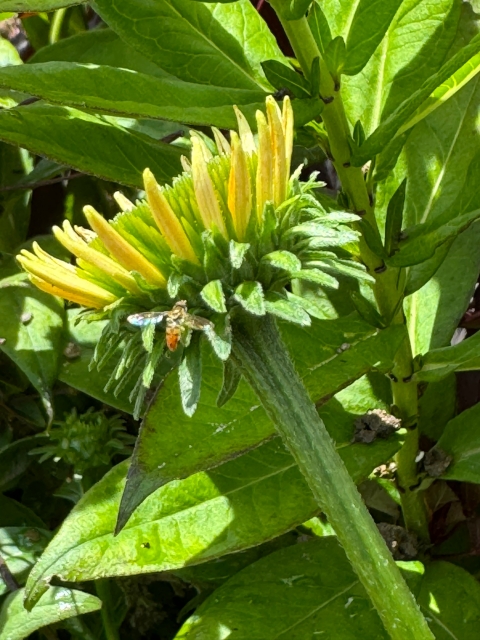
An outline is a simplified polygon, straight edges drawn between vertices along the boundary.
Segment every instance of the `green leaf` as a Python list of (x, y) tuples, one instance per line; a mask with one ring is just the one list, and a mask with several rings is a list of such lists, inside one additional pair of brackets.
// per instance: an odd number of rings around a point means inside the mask
[(113, 30), (129, 45), (136, 49), (163, 69), (185, 81), (226, 87), (255, 90), (266, 83), (261, 66), (262, 61), (273, 59), (281, 61), (285, 60), (266, 24), (248, 0), (243, 0), (230, 4), (209, 4), (180, 0), (156, 0), (147, 4), (138, 3), (134, 0), (124, 0), (120, 8), (109, 0), (95, 0), (93, 7)]
[[(245, 381), (241, 380), (234, 396), (220, 410), (216, 405), (217, 394), (223, 383), (222, 366), (213, 355), (204, 349), (202, 394), (197, 411), (192, 418), (186, 418), (181, 407), (177, 377), (173, 375), (167, 377), (145, 417), (140, 433), (122, 502), (121, 524), (125, 521), (142, 500), (156, 489), (176, 478), (183, 478), (194, 472), (214, 467), (234, 456), (255, 447), (275, 435), (275, 430), (253, 392)], [(314, 322), (311, 328), (303, 329), (287, 324), (282, 325), (283, 337), (313, 401), (324, 405), (330, 397), (375, 367), (383, 371), (389, 371), (393, 365), (393, 358), (405, 336), (404, 329), (399, 326), (377, 333), (358, 318), (350, 317), (343, 320)], [(334, 438), (338, 442), (349, 443), (352, 437), (353, 419), (347, 417), (346, 426), (338, 417), (330, 422), (325, 418), (327, 429), (342, 429), (341, 433), (336, 430)], [(373, 406), (369, 397), (365, 410)]]
[(339, 84), (341, 75), (344, 69), (346, 56), (345, 42), (341, 36), (338, 36), (331, 41), (328, 45), (325, 52), (325, 59), (327, 66), (335, 81)]
[(364, 589), (361, 585), (336, 538), (332, 536), (281, 549), (257, 561), (233, 576), (210, 596), (183, 625), (175, 638), (179, 640), (195, 640), (218, 637), (218, 629), (233, 630), (238, 640), (271, 640), (279, 638), (314, 638), (318, 635), (343, 640), (357, 637), (386, 640), (388, 636)]
[(39, 600), (34, 610), (29, 612), (23, 607), (24, 589), (19, 590), (9, 595), (4, 602), (0, 614), (0, 640), (22, 640), (28, 637), (37, 630), (49, 625), (54, 624), (69, 618), (99, 610), (102, 605), (101, 601), (96, 597), (84, 592), (63, 587), (50, 587)]
[(267, 79), (274, 88), (279, 89), (288, 89), (298, 98), (310, 98), (309, 84), (303, 75), (293, 70), (291, 67), (276, 60), (268, 60), (261, 63)]
[(265, 307), (267, 312), (283, 320), (302, 326), (310, 326), (311, 322), (310, 317), (303, 307), (290, 300), (285, 296), (273, 291), (270, 291), (265, 296)]
[[(24, 584), (30, 570), (37, 560), (52, 537), (52, 533), (46, 530), (33, 527), (0, 527), (0, 553), (8, 568), (18, 584)], [(0, 581), (0, 596), (7, 592), (7, 588), (3, 581)]]
[(355, 307), (360, 316), (367, 322), (374, 327), (381, 329), (385, 328), (386, 323), (372, 302), (369, 300), (358, 291), (351, 291), (350, 296)]
[[(176, 640), (198, 640), (202, 638), (218, 637), (218, 630), (234, 630), (238, 640), (273, 640), (279, 638), (308, 638), (321, 635), (338, 640), (349, 640), (354, 637), (387, 639), (388, 635), (337, 540), (331, 536), (284, 548), (270, 554), (236, 573), (203, 602), (192, 617), (186, 621), (176, 636)], [(405, 577), (416, 593), (418, 602), (438, 640), (450, 640), (454, 638), (472, 640), (476, 637), (480, 615), (480, 588), (475, 578), (459, 567), (445, 562), (434, 562), (425, 568), (418, 562), (401, 562), (400, 566)]]
[(400, 233), (402, 228), (403, 214), (405, 204), (406, 186), (406, 179), (404, 179), (389, 201), (385, 224), (385, 252), (389, 257), (396, 250), (400, 240)]
[(200, 396), (202, 376), (202, 363), (200, 345), (200, 333), (193, 333), (190, 344), (187, 349), (178, 370), (180, 395), (183, 409), (186, 415), (190, 417), (195, 413)]
[(480, 53), (478, 53), (449, 78), (433, 91), (431, 95), (420, 106), (411, 117), (400, 129), (397, 135), (400, 135), (409, 129), (449, 99), (477, 74), (480, 70)]
[(181, 172), (180, 157), (182, 153), (181, 149), (159, 142), (154, 141), (120, 126), (106, 116), (102, 117), (93, 115), (68, 107), (51, 106), (38, 102), (31, 105), (0, 111), (0, 139), (10, 143), (22, 146), (37, 154), (46, 156), (58, 162), (67, 164), (83, 172), (90, 173), (106, 179), (143, 188), (142, 173), (147, 165), (159, 181), (169, 181)]
[[(436, 251), (441, 245), (454, 239), (463, 231), (480, 218), (480, 208), (475, 210), (465, 213), (447, 221), (445, 224), (441, 224), (442, 218), (438, 218), (430, 222), (420, 224), (415, 227), (406, 230), (402, 233), (407, 236), (406, 240), (401, 241), (398, 245), (398, 252), (386, 260), (387, 264), (394, 267), (401, 267), (414, 265), (425, 261), (434, 256)], [(454, 204), (453, 209), (458, 211)]]
[(300, 270), (302, 266), (302, 263), (296, 255), (288, 251), (282, 250), (278, 250), (262, 256), (262, 261), (263, 261), (279, 269), (282, 269), (288, 272), (294, 272)]
[(239, 285), (235, 290), (234, 299), (239, 302), (246, 311), (255, 315), (265, 315), (265, 304), (262, 286), (259, 282), (247, 281)]
[(291, 275), (292, 277), (300, 280), (304, 280), (309, 282), (313, 282), (322, 286), (331, 288), (338, 289), (339, 283), (337, 279), (329, 275), (318, 269), (302, 269), (302, 270), (294, 272)]
[[(361, 166), (377, 154), (397, 135), (403, 131), (402, 127), (415, 113), (418, 107), (441, 85), (445, 82), (452, 84), (451, 76), (467, 64), (473, 64), (476, 70), (480, 70), (477, 59), (480, 46), (480, 33), (471, 41), (449, 60), (434, 74), (412, 95), (402, 102), (394, 112), (380, 124), (378, 128), (369, 136), (363, 146), (353, 152), (352, 163), (356, 166)], [(448, 95), (450, 97), (454, 93), (453, 89)], [(437, 106), (442, 103), (438, 101)], [(458, 89), (462, 86), (458, 84)]]
[(251, 245), (248, 243), (238, 243), (234, 240), (230, 240), (229, 247), (229, 252), (230, 260), (231, 264), (234, 269), (240, 269), (244, 261), (244, 259)]
[(97, 112), (130, 117), (154, 118), (185, 122), (198, 125), (213, 124), (222, 128), (236, 128), (236, 121), (233, 105), (238, 105), (253, 121), (256, 110), (264, 108), (266, 93), (260, 89), (256, 90), (232, 89), (184, 82), (172, 77), (157, 77), (116, 67), (79, 64), (71, 62), (48, 62), (25, 65), (19, 69), (10, 67), (0, 69), (0, 87), (16, 89), (54, 103), (89, 109)]
[(475, 640), (478, 634), (478, 626), (480, 622), (480, 587), (474, 577), (458, 566), (445, 562), (432, 562), (427, 568), (417, 599), (437, 640), (451, 640), (455, 638), (463, 640)]
[(234, 363), (232, 359), (229, 359), (224, 362), (223, 369), (223, 384), (217, 399), (217, 407), (221, 408), (234, 396), (237, 391), (242, 375), (241, 373)]
[[(368, 136), (407, 98), (411, 95), (440, 68), (454, 39), (460, 15), (460, 5), (454, 0), (435, 0), (435, 4), (428, 0), (403, 0), (383, 39), (362, 71), (355, 76), (343, 76), (342, 81), (342, 92), (348, 118), (352, 126), (360, 119)], [(330, 0), (326, 2), (322, 1), (322, 6), (331, 27), (333, 36), (342, 35), (346, 40), (348, 33), (348, 21), (353, 18), (355, 7), (351, 0)], [(379, 2), (371, 5), (372, 10), (380, 11)], [(392, 6), (392, 2), (381, 2), (382, 5)], [(343, 8), (339, 10), (339, 2)], [(412, 33), (417, 34), (412, 39)]]
[(5, 340), (0, 347), (20, 368), (39, 392), (50, 420), (54, 417), (51, 402), (51, 387), (56, 379), (59, 365), (59, 353), (62, 337), (64, 317), (63, 304), (57, 299), (30, 285), (23, 275), (0, 281), (0, 336)]
[[(477, 137), (471, 134), (478, 117), (477, 105), (480, 98), (480, 81), (475, 79), (461, 90), (458, 94), (416, 126), (410, 135), (399, 163), (400, 182), (406, 174), (408, 180), (404, 216), (405, 226), (409, 227), (447, 216), (452, 220), (466, 212), (480, 208), (480, 199), (474, 176), (478, 175), (480, 160)], [(450, 248), (446, 242), (429, 261), (421, 265), (411, 267), (408, 271), (406, 287), (409, 294), (405, 301), (405, 308), (410, 330), (414, 355), (448, 345), (469, 303), (480, 270), (480, 225), (474, 224), (454, 240)], [(442, 160), (434, 163), (425, 162), (427, 152)]]
[[(363, 69), (383, 39), (395, 15), (403, 0), (384, 0), (376, 3), (369, 0), (357, 0), (347, 3), (350, 5), (348, 19), (349, 26), (348, 33), (345, 33), (346, 43), (346, 55), (344, 73), (348, 75), (356, 75)], [(351, 14), (354, 10), (353, 18)]]
[(86, 64), (106, 65), (125, 69), (129, 69), (152, 76), (161, 77), (173, 77), (165, 71), (130, 47), (113, 31), (107, 28), (89, 30), (67, 38), (62, 39), (54, 44), (44, 47), (35, 53), (29, 60), (29, 64), (42, 63), (56, 61), (72, 62)]
[(40, 12), (52, 11), (61, 8), (81, 4), (81, 0), (4, 0), (0, 0), (0, 12), (13, 12), (17, 13)]
[[(199, 473), (184, 480), (172, 482), (150, 495), (135, 512), (126, 527), (115, 538), (113, 534), (128, 463), (117, 465), (77, 503), (30, 574), (27, 584), (28, 594), (26, 605), (31, 608), (46, 589), (49, 581), (57, 574), (63, 581), (81, 581), (116, 575), (132, 575), (148, 571), (165, 571), (207, 561), (235, 551), (243, 550), (279, 535), (305, 521), (319, 511), (302, 475), (281, 441), (276, 439), (262, 447), (206, 473)], [(358, 444), (338, 449), (354, 479), (363, 479), (379, 464), (390, 457), (400, 447), (400, 439), (396, 436), (388, 440), (378, 441), (368, 446)]]
[(479, 427), (480, 413), (480, 405), (476, 405), (464, 411), (448, 422), (443, 433), (435, 447), (452, 456), (452, 461), (441, 478), (479, 484), (480, 480), (480, 431)]
[(225, 295), (223, 291), (221, 280), (212, 280), (202, 289), (201, 296), (204, 301), (210, 308), (219, 313), (226, 313)]
[(438, 381), (455, 371), (459, 372), (480, 369), (480, 332), (455, 345), (431, 350), (419, 358), (420, 369), (415, 374), (415, 378), (422, 381)]
[(330, 29), (329, 24), (322, 8), (322, 4), (318, 0), (314, 0), (312, 5), (308, 14), (308, 22), (313, 36), (323, 57), (327, 48), (332, 39), (332, 35)]

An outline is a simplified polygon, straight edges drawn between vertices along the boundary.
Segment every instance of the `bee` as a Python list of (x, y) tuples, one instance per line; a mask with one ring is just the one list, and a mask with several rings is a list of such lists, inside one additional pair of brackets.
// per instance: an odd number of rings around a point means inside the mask
[(194, 315), (188, 313), (187, 303), (184, 299), (176, 303), (171, 310), (156, 312), (148, 312), (135, 314), (128, 316), (127, 321), (132, 325), (138, 327), (143, 327), (152, 324), (160, 324), (165, 318), (166, 328), (166, 344), (168, 349), (172, 352), (176, 350), (183, 335), (187, 330), (200, 330), (213, 329), (214, 326), (212, 322), (202, 317)]

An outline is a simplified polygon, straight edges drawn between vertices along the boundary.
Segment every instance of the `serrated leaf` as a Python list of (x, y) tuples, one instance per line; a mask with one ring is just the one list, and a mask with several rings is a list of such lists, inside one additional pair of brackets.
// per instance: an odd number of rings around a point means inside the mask
[(288, 89), (298, 98), (310, 98), (309, 82), (299, 73), (293, 70), (291, 67), (276, 60), (268, 60), (261, 63), (262, 67), (269, 82), (277, 89)]
[[(361, 166), (380, 152), (385, 145), (397, 135), (401, 134), (401, 128), (414, 114), (418, 107), (441, 85), (446, 82), (465, 65), (471, 61), (475, 61), (480, 48), (480, 34), (472, 39), (470, 43), (461, 49), (434, 74), (412, 95), (402, 102), (392, 114), (382, 122), (378, 128), (369, 136), (362, 147), (355, 151), (352, 156), (352, 165)], [(454, 93), (448, 93), (449, 97)]]
[[(113, 533), (128, 463), (119, 464), (90, 489), (73, 509), (28, 577), (26, 606), (32, 607), (44, 591), (54, 575), (61, 575), (63, 581), (81, 581), (116, 575), (132, 575), (144, 572), (146, 566), (152, 571), (163, 571), (199, 563), (260, 544), (296, 526), (318, 512), (318, 508), (302, 475), (281, 442), (277, 439), (264, 446), (206, 473), (199, 473), (184, 480), (167, 484), (152, 495), (138, 508), (125, 528), (114, 538)], [(378, 441), (368, 447), (368, 461), (362, 444), (338, 449), (354, 479), (365, 478), (380, 462), (389, 458), (400, 447), (400, 441), (396, 436), (390, 440)], [(256, 516), (261, 511), (262, 519)]]
[(234, 299), (239, 302), (244, 309), (250, 313), (261, 316), (266, 314), (265, 308), (264, 295), (262, 285), (258, 282), (248, 281), (240, 284), (235, 290)]
[(180, 157), (182, 153), (181, 149), (151, 139), (122, 127), (113, 119), (92, 115), (72, 108), (47, 105), (41, 102), (29, 105), (0, 111), (0, 139), (24, 147), (37, 154), (46, 156), (84, 172), (117, 182), (143, 188), (142, 171), (148, 165), (159, 181), (166, 183), (181, 172)]
[(212, 280), (202, 289), (201, 296), (205, 303), (213, 310), (219, 313), (226, 313), (225, 295), (223, 291), (221, 280)]
[(157, 0), (153, 5), (144, 5), (132, 0), (123, 0), (120, 8), (109, 0), (96, 0), (93, 4), (95, 10), (114, 31), (128, 44), (156, 63), (161, 68), (185, 81), (217, 86), (257, 90), (265, 81), (260, 65), (262, 61), (272, 59), (285, 60), (266, 24), (248, 0), (242, 0), (229, 4), (210, 4), (180, 0)]
[(202, 376), (202, 365), (200, 343), (200, 334), (196, 332), (192, 336), (190, 344), (186, 349), (178, 370), (180, 395), (183, 409), (186, 415), (190, 417), (194, 414), (200, 397), (200, 393)]
[(101, 600), (94, 596), (84, 592), (56, 586), (50, 588), (42, 595), (33, 611), (29, 612), (24, 608), (23, 602), (25, 593), (23, 588), (9, 595), (4, 602), (0, 614), (0, 640), (22, 640), (42, 628), (69, 618), (99, 610), (102, 605)]
[(290, 272), (301, 270), (302, 264), (297, 255), (285, 250), (278, 250), (265, 255), (262, 257), (262, 261), (280, 269)]
[(5, 353), (19, 366), (40, 394), (50, 420), (54, 417), (51, 402), (51, 388), (57, 377), (62, 339), (64, 316), (63, 303), (56, 298), (41, 291), (31, 285), (22, 275), (0, 281), (0, 336), (4, 341), (0, 348)]
[(303, 326), (310, 326), (311, 322), (309, 314), (299, 305), (278, 293), (274, 292), (268, 292), (265, 296), (265, 307), (267, 312), (286, 321)]
[(223, 371), (223, 384), (217, 399), (217, 407), (221, 408), (235, 395), (242, 376), (242, 374), (233, 362), (231, 358), (224, 362)]

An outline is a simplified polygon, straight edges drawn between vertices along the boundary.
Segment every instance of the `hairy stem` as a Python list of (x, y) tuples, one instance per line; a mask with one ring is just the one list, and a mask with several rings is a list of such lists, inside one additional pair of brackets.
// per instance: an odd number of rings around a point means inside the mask
[(256, 318), (246, 314), (238, 314), (234, 323), (233, 359), (252, 387), (291, 452), (321, 508), (328, 517), (348, 557), (377, 610), (390, 636), (395, 640), (432, 640), (433, 636), (411, 593), (405, 583), (396, 565), (352, 480), (294, 367), (282, 341), (274, 320), (269, 317)]
[[(282, 18), (281, 10), (286, 0), (270, 0), (277, 12), (305, 75), (309, 76), (313, 60), (317, 57), (320, 59), (320, 94), (325, 102), (322, 118), (327, 132), (332, 155), (332, 160), (342, 185), (342, 189), (347, 195), (353, 210), (360, 214), (371, 226), (374, 233), (379, 234), (373, 206), (361, 168), (350, 166), (351, 152), (349, 144), (350, 131), (343, 104), (341, 93), (335, 84), (317, 46), (305, 17), (291, 22)], [(418, 451), (418, 432), (416, 428), (410, 430), (406, 443), (397, 457), (397, 465), (399, 482), (402, 493), (402, 506), (406, 527), (425, 541), (429, 539), (427, 514), (421, 493), (409, 490), (417, 483), (416, 465), (415, 461)], [(362, 238), (360, 245), (362, 260), (376, 279), (375, 294), (380, 311), (387, 318), (392, 318), (395, 314), (400, 299), (403, 294), (403, 287), (398, 285), (399, 274), (397, 269), (386, 268), (381, 258), (374, 254)], [(412, 375), (412, 365), (411, 346), (407, 343), (399, 354), (396, 366), (400, 382), (391, 384), (395, 403), (399, 408), (403, 419), (417, 416), (417, 388), (414, 382), (406, 384), (402, 381)], [(406, 322), (402, 313), (399, 321)]]

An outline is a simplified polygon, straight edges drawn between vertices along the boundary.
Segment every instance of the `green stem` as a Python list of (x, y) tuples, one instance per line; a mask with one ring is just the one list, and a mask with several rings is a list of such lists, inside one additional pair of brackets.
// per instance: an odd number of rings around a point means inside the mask
[(101, 599), (102, 603), (101, 614), (106, 640), (119, 640), (119, 636), (117, 627), (114, 622), (111, 615), (111, 594), (109, 580), (103, 579), (95, 582), (95, 586), (98, 597)]
[(413, 369), (413, 362), (410, 341), (406, 339), (397, 353), (395, 367), (392, 373), (394, 378), (392, 382), (393, 400), (403, 424), (408, 430), (406, 439), (402, 448), (396, 456), (397, 472), (397, 481), (401, 497), (403, 514), (406, 528), (417, 535), (422, 542), (426, 543), (430, 541), (427, 515), (422, 493), (415, 490), (418, 484), (418, 479), (416, 458), (419, 447), (419, 433), (417, 424), (418, 404), (418, 394), (417, 383), (411, 380)]
[[(276, 10), (304, 73), (308, 78), (312, 63), (317, 56), (320, 60), (320, 95), (327, 100), (322, 116), (333, 157), (332, 160), (344, 190), (354, 210), (361, 213), (377, 234), (378, 228), (374, 211), (362, 170), (350, 165), (351, 153), (349, 144), (350, 130), (345, 113), (341, 92), (335, 90), (335, 84), (317, 46), (305, 17), (295, 21), (289, 21), (281, 17), (281, 9), (287, 0), (270, 0)], [(408, 529), (416, 533), (424, 541), (428, 541), (428, 521), (424, 502), (420, 493), (411, 491), (411, 487), (417, 484), (416, 465), (415, 461), (418, 451), (418, 429), (410, 429), (404, 446), (397, 457), (397, 465), (399, 482), (402, 492), (402, 504), (405, 522)], [(376, 279), (375, 294), (380, 311), (387, 318), (392, 317), (403, 294), (403, 284), (398, 284), (399, 274), (398, 269), (384, 268), (383, 261), (373, 253), (362, 238), (360, 245), (362, 259)], [(416, 383), (404, 383), (402, 380), (410, 378), (412, 371), (412, 358), (410, 345), (406, 339), (405, 351), (400, 353), (397, 365), (398, 383), (392, 383), (394, 402), (399, 408), (404, 419), (417, 415), (417, 392)], [(402, 313), (399, 321), (406, 323)]]
[(269, 317), (258, 318), (245, 314), (238, 314), (234, 323), (233, 359), (252, 387), (291, 452), (321, 508), (327, 516), (357, 574), (375, 606), (390, 636), (395, 640), (432, 640), (433, 636), (411, 593), (405, 583), (364, 503), (304, 387), (290, 359), (274, 321)]

